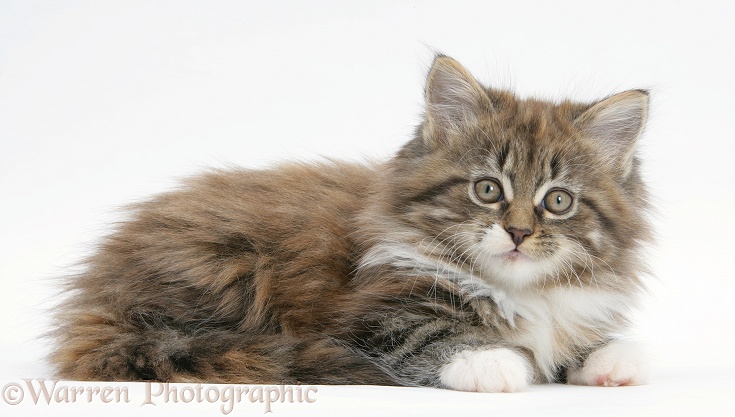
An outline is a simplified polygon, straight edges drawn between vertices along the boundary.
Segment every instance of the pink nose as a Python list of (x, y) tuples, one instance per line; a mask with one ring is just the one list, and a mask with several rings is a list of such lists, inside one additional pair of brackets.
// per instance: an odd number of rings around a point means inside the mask
[(529, 229), (524, 229), (513, 227), (507, 227), (506, 230), (511, 236), (517, 248), (524, 240), (526, 236), (530, 235), (534, 232)]

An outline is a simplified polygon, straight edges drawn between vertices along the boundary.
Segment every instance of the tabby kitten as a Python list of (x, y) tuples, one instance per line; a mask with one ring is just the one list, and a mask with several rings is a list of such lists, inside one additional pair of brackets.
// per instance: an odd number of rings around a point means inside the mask
[(589, 385), (642, 384), (646, 367), (636, 346), (614, 339), (627, 327), (629, 312), (642, 288), (640, 246), (649, 239), (650, 227), (643, 216), (649, 204), (634, 150), (647, 116), (648, 93), (641, 90), (627, 91), (590, 104), (519, 99), (509, 92), (482, 87), (459, 63), (446, 56), (437, 56), (427, 77), (425, 118), (414, 137), (390, 160), (381, 164), (340, 163), (288, 164), (267, 170), (214, 171), (187, 181), (182, 188), (133, 206), (131, 214), (86, 262), (85, 271), (67, 281), (71, 297), (56, 314), (58, 347), (51, 357), (62, 378), (82, 380), (144, 380), (242, 383), (375, 384), (440, 387), (470, 391), (517, 391), (532, 383), (560, 381)]

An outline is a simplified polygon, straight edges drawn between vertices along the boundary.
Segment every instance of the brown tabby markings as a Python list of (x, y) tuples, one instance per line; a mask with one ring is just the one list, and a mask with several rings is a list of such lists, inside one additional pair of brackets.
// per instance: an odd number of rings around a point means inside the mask
[[(52, 358), (63, 378), (82, 380), (143, 380), (272, 383), (287, 382), (442, 386), (438, 373), (454, 352), (491, 346), (506, 346), (527, 356), (535, 366), (535, 381), (551, 381), (563, 376), (564, 369), (579, 366), (587, 355), (626, 327), (626, 310), (634, 304), (643, 268), (636, 252), (651, 233), (643, 215), (647, 199), (632, 149), (646, 118), (646, 92), (628, 91), (594, 104), (519, 99), (508, 92), (482, 88), (457, 62), (442, 56), (436, 58), (427, 82), (427, 115), (417, 134), (392, 160), (374, 166), (336, 162), (285, 165), (269, 170), (214, 171), (186, 182), (182, 188), (133, 207), (130, 215), (87, 261), (85, 271), (67, 281), (72, 297), (58, 312), (57, 348)], [(532, 231), (520, 246), (534, 262), (509, 262), (487, 244), (493, 233), (506, 237), (508, 227)], [(576, 200), (570, 213), (558, 216), (543, 209), (540, 200), (554, 186), (572, 191)], [(486, 205), (473, 194), (473, 182), (486, 176), (501, 181), (506, 200)]]

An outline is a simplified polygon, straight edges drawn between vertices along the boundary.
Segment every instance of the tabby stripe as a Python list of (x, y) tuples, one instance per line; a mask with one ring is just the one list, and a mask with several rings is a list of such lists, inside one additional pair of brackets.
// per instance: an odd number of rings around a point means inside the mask
[(398, 350), (404, 346), (406, 341), (412, 334), (405, 332), (390, 331), (392, 332), (380, 333), (371, 339), (369, 345), (382, 354), (391, 354), (395, 351)]
[(498, 166), (500, 171), (502, 171), (507, 160), (509, 153), (509, 143), (506, 142), (503, 146), (498, 154), (497, 159)]
[(584, 198), (580, 198), (581, 202), (589, 207), (595, 212), (605, 228), (613, 233), (617, 234), (617, 229), (614, 222), (601, 210), (597, 204), (590, 200)]
[(421, 342), (416, 344), (409, 352), (405, 354), (403, 359), (409, 358), (420, 355), (427, 347), (434, 343), (442, 341), (450, 336), (455, 332), (450, 328), (442, 328), (444, 329), (437, 330), (427, 335), (425, 335)]
[(458, 177), (454, 177), (444, 180), (444, 181), (425, 190), (419, 194), (411, 198), (411, 202), (425, 202), (431, 200), (438, 195), (445, 193), (449, 189), (460, 184), (464, 184), (468, 181), (464, 178)]
[(452, 335), (453, 331), (449, 322), (438, 322), (434, 321), (411, 329), (401, 329), (400, 331), (411, 333), (406, 339), (401, 347), (393, 350), (390, 355), (394, 366), (402, 363), (411, 358), (418, 356), (430, 345), (443, 340)]
[(550, 160), (551, 178), (553, 180), (557, 178), (560, 172), (560, 166), (559, 155), (555, 153), (551, 158)]

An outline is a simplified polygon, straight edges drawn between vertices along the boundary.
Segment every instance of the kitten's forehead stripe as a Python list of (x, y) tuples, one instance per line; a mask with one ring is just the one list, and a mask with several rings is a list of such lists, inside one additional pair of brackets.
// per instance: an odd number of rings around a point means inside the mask
[(544, 177), (544, 176), (539, 175), (536, 179), (536, 181), (534, 185), (534, 190), (538, 190), (546, 180)]
[(549, 164), (551, 171), (551, 178), (552, 180), (556, 179), (559, 175), (560, 167), (559, 155), (558, 153), (554, 153), (550, 159)]
[(537, 162), (536, 159), (536, 148), (532, 146), (526, 150), (526, 163), (533, 165), (533, 164)]
[(504, 143), (500, 151), (497, 156), (497, 161), (499, 170), (503, 170), (507, 161), (508, 156), (510, 149), (510, 145), (507, 141), (506, 143)]

